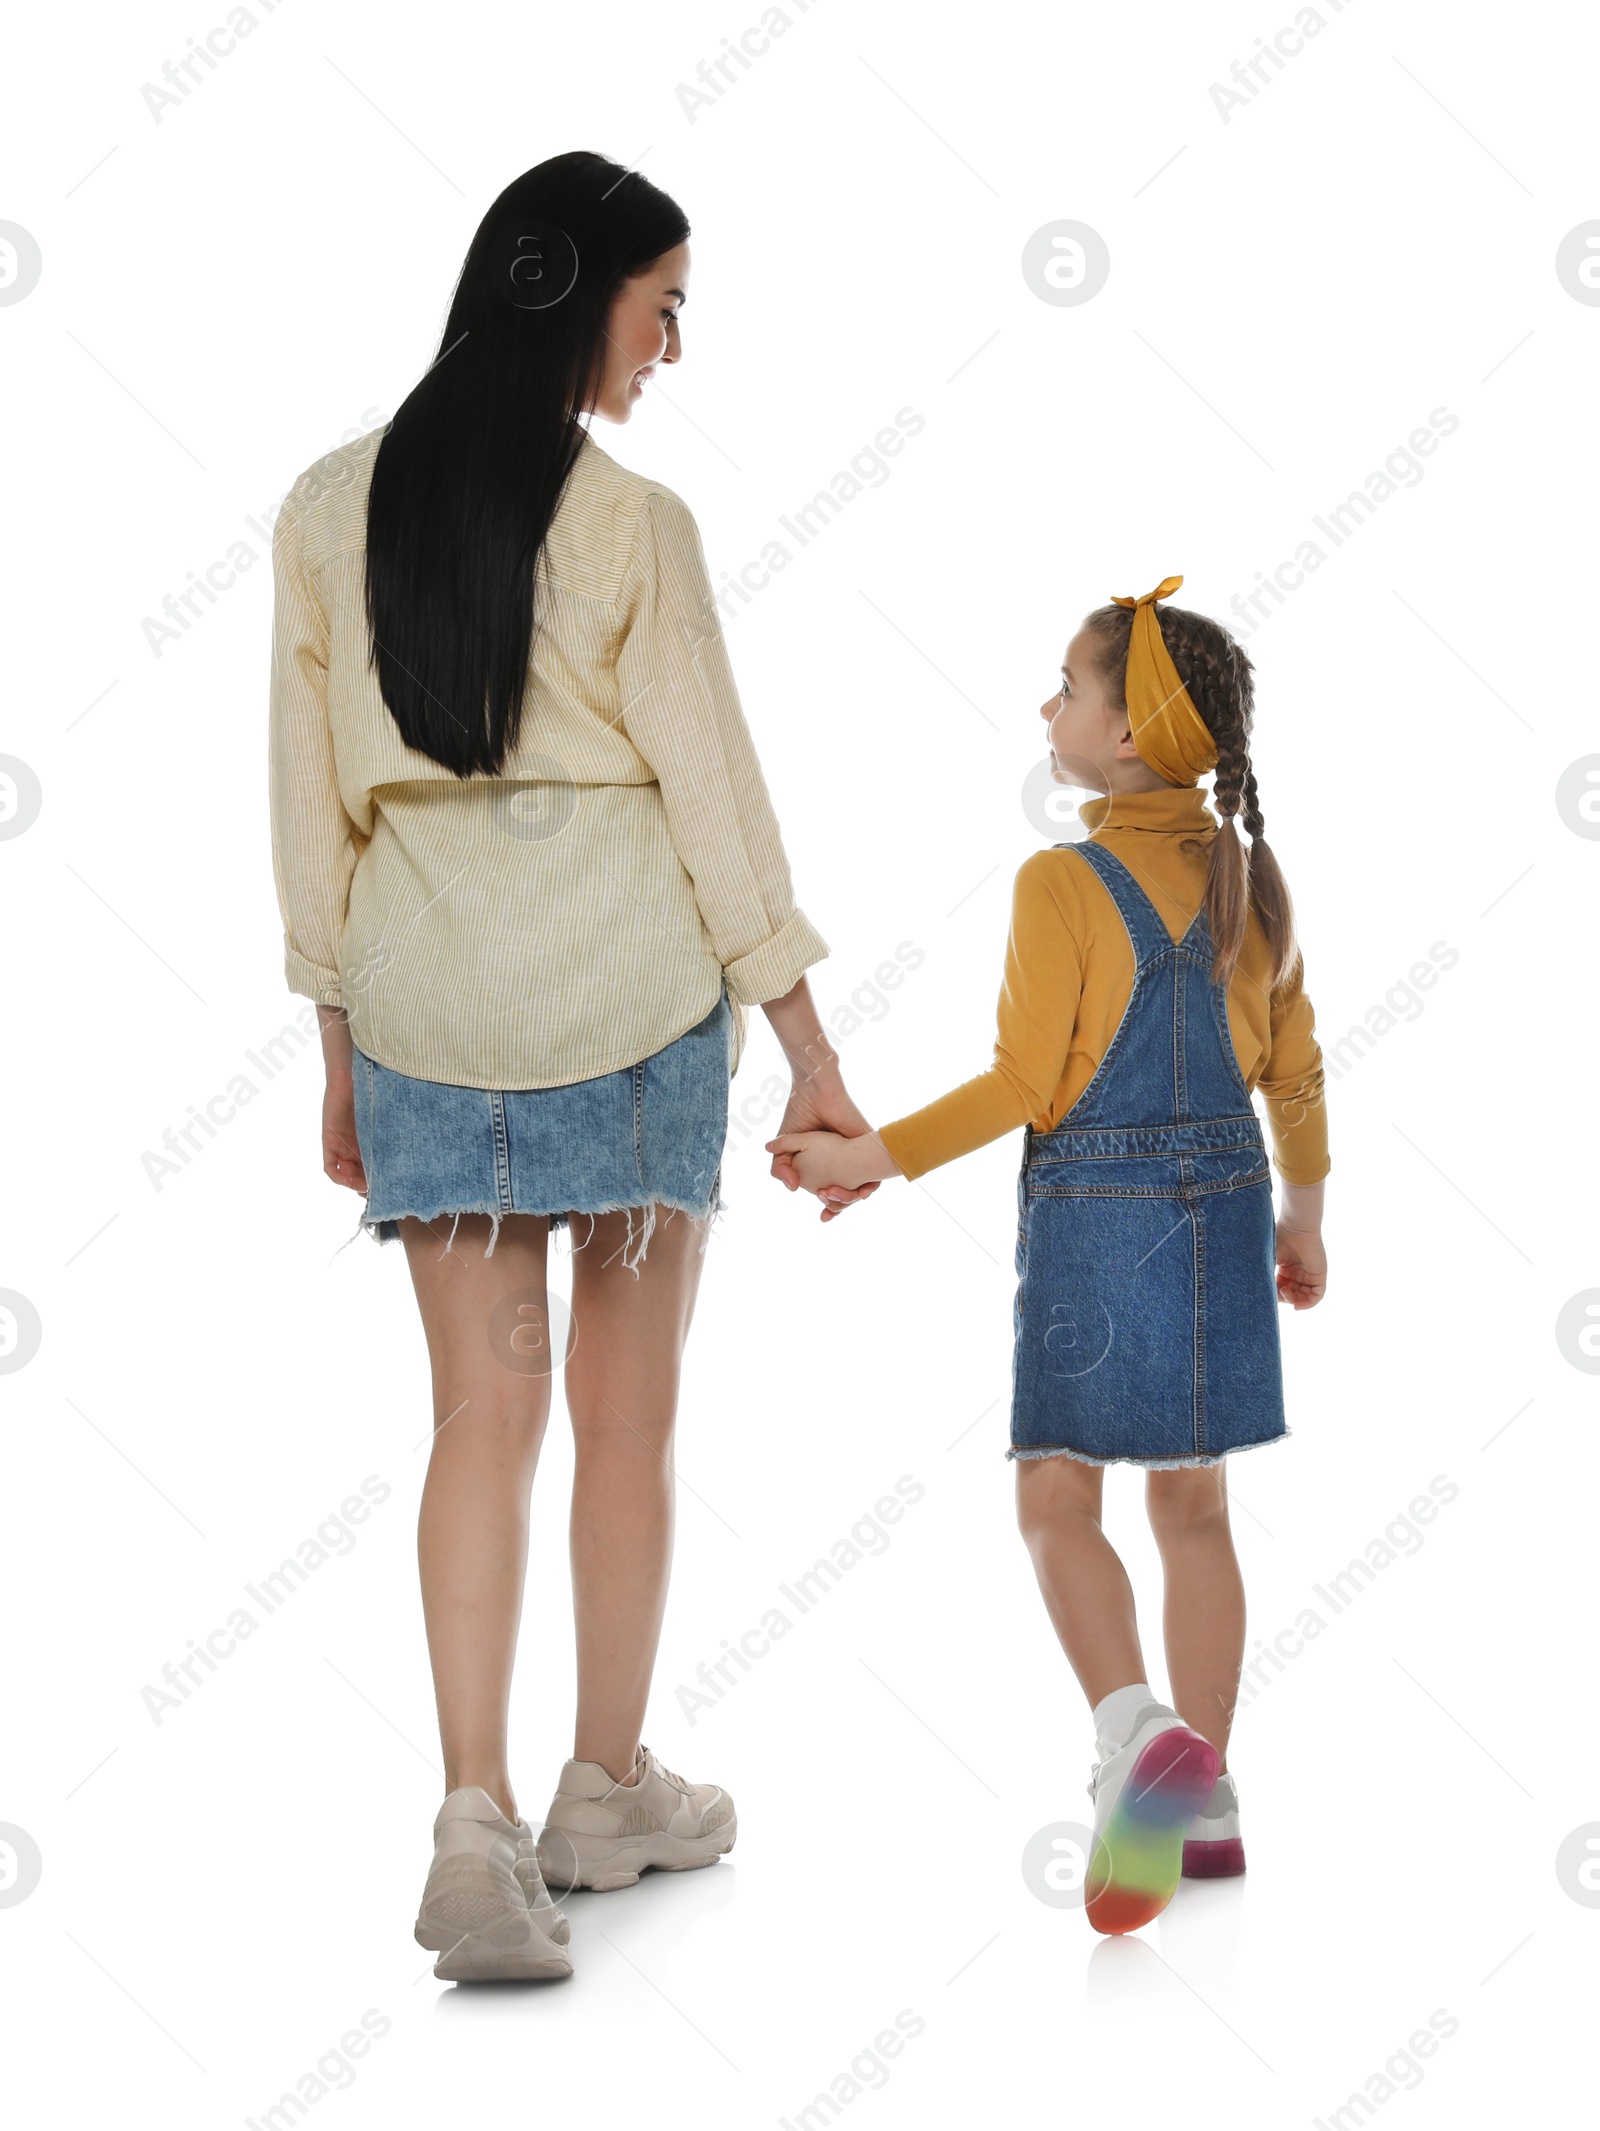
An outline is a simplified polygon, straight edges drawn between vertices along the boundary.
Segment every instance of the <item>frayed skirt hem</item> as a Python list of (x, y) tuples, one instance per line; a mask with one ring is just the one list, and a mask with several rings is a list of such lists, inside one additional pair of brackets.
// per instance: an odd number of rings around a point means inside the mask
[[(658, 1213), (664, 1211), (668, 1219), (678, 1212), (706, 1230), (702, 1250), (718, 1217), (727, 1209), (718, 1187), (709, 1206), (661, 1196), (645, 1201), (619, 1201), (583, 1208), (553, 1208), (444, 1205), (425, 1210), (419, 1207), (375, 1218), (363, 1213), (350, 1242), (363, 1231), (382, 1244), (399, 1240), (399, 1220), (413, 1218), (429, 1223), (452, 1216), (452, 1226), (444, 1247), (447, 1254), (453, 1249), (460, 1219), (477, 1214), (490, 1218), (491, 1231), (484, 1257), (494, 1253), (501, 1223), (510, 1213), (548, 1219), (552, 1235), (570, 1227), (574, 1220), (587, 1219), (590, 1230), (581, 1242), (573, 1238), (572, 1249), (583, 1249), (593, 1240), (594, 1222), (601, 1216), (619, 1212), (628, 1216), (627, 1233), (620, 1252), (622, 1264), (637, 1275), (657, 1223)], [(634, 1215), (640, 1216), (636, 1234)]]

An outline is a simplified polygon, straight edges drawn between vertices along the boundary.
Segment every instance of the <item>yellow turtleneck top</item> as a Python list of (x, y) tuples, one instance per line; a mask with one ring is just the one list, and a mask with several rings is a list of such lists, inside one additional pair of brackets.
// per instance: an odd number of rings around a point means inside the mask
[[(1106, 1055), (1131, 995), (1136, 961), (1122, 916), (1097, 875), (1068, 849), (1051, 848), (1027, 858), (1016, 876), (993, 1066), (922, 1108), (879, 1129), (882, 1141), (905, 1176), (915, 1178), (1027, 1122), (1043, 1132), (1062, 1122)], [(1289, 1183), (1313, 1183), (1329, 1173), (1322, 1059), (1300, 970), (1269, 995), (1267, 942), (1253, 910), (1244, 948), (1227, 994), (1229, 1026), (1245, 1084), (1263, 1092), (1278, 1173)], [(1095, 798), (1078, 811), (1093, 837), (1128, 867), (1176, 939), (1181, 938), (1202, 903), (1209, 842), (1221, 829), (1199, 786)]]

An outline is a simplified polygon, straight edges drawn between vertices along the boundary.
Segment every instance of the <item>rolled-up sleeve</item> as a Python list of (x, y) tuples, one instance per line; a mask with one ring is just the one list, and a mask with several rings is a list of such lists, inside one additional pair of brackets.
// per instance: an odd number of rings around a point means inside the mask
[(287, 988), (329, 1006), (343, 1005), (340, 946), (357, 852), (357, 835), (340, 796), (327, 705), (329, 638), (327, 619), (306, 574), (299, 520), (291, 502), (283, 504), (273, 531), (274, 607), (269, 720), (269, 783), (273, 871), (284, 931)]
[(1285, 1182), (1304, 1185), (1324, 1179), (1330, 1171), (1323, 1057), (1315, 1033), (1312, 1003), (1305, 993), (1299, 966), (1288, 980), (1271, 995), (1271, 1051), (1257, 1083), (1265, 1100), (1274, 1151), (1274, 1162)]
[(619, 595), (621, 636), (617, 657), (621, 725), (657, 778), (674, 847), (693, 883), (698, 907), (734, 1002), (754, 1007), (787, 993), (810, 966), (827, 956), (827, 943), (795, 904), (786, 853), (729, 664), (697, 527), (686, 505), (669, 491), (652, 490), (643, 502)]

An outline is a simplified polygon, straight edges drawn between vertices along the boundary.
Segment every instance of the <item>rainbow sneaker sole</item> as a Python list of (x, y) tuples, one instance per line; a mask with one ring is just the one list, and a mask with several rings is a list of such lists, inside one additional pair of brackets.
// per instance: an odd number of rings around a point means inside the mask
[(1246, 1868), (1242, 1840), (1237, 1837), (1218, 1840), (1186, 1840), (1183, 1849), (1182, 1876), (1189, 1878), (1217, 1878), (1243, 1875)]
[(1084, 1910), (1093, 1929), (1112, 1936), (1140, 1929), (1166, 1908), (1183, 1874), (1186, 1830), (1198, 1810), (1208, 1801), (1217, 1778), (1221, 1758), (1216, 1748), (1189, 1727), (1177, 1725), (1159, 1732), (1141, 1749), (1097, 1843), (1086, 1882)]

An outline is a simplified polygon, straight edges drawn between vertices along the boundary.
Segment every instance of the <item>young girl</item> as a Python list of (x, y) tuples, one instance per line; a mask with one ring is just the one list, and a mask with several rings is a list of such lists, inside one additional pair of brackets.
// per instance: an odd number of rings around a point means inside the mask
[[(1018, 1517), (1052, 1622), (1093, 1709), (1098, 1757), (1090, 1782), (1096, 1839), (1086, 1882), (1087, 1917), (1102, 1933), (1133, 1931), (1162, 1911), (1182, 1874), (1209, 1878), (1243, 1872), (1236, 1789), (1224, 1763), (1244, 1652), (1244, 1598), (1229, 1528), (1224, 1459), (1285, 1435), (1276, 1300), (1308, 1309), (1326, 1288), (1320, 1225), (1328, 1161), (1321, 1064), (1284, 880), (1266, 843), (1249, 746), (1253, 715), (1252, 663), (1225, 629), (1197, 612), (1156, 608), (1181, 582), (1091, 612), (1067, 649), (1062, 688), (1043, 705), (1055, 777), (1101, 794), (1079, 810), (1091, 837), (1033, 855), (1017, 874), (993, 1067), (877, 1133), (788, 1132), (768, 1143), (786, 1185), (820, 1194), (826, 1222), (861, 1185), (899, 1175), (914, 1179), (1023, 1123), (1010, 1458), (1016, 1459)], [(1163, 1560), (1170, 1706), (1147, 1686), (1130, 1581), (1101, 1528), (1103, 1467), (1120, 1461), (1145, 1468), (1149, 1519)], [(1283, 1196), (1275, 1225), (1266, 1147), (1249, 1091), (1260, 1086), (1266, 1102)], [(1213, 814), (1197, 780), (1214, 768)]]

